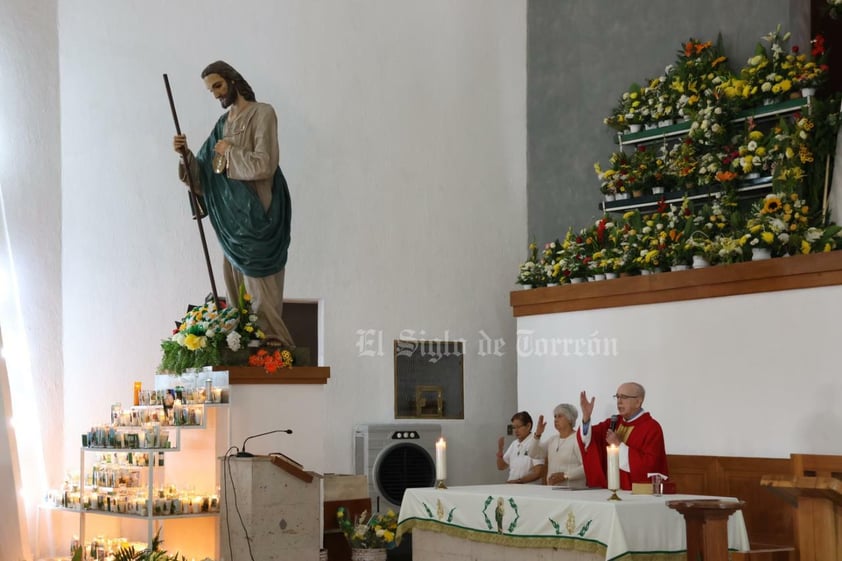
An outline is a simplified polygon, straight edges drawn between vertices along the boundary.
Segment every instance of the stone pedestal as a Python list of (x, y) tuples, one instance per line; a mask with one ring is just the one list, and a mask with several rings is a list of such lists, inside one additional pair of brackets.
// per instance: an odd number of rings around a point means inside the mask
[(320, 493), (321, 479), (278, 457), (258, 456), (249, 458), (226, 457), (221, 459), (223, 480), (220, 524), (221, 558), (230, 561), (257, 559), (265, 561), (318, 561), (320, 557), (320, 543), (321, 531), (320, 518), (321, 502)]

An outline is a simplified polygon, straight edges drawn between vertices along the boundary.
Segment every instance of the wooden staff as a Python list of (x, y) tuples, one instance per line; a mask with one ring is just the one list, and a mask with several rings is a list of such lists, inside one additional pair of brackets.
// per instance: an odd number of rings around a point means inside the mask
[[(185, 145), (181, 150), (181, 154), (185, 169), (185, 173), (189, 189), (188, 190), (190, 204), (193, 217), (197, 224), (209, 277), (213, 299), (217, 310), (219, 310), (219, 302), (207, 244), (201, 219), (208, 215), (201, 202), (195, 194), (193, 187), (193, 180), (189, 164), (187, 147)], [(163, 77), (177, 135), (182, 135), (167, 74), (164, 72)]]

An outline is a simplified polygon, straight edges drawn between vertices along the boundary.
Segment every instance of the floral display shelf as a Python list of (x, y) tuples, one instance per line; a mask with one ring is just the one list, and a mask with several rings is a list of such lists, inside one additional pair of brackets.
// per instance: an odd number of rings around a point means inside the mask
[[(672, 125), (639, 131), (634, 133), (628, 132), (618, 133), (618, 142), (621, 147), (625, 144), (639, 144), (687, 135), (691, 126), (691, 121), (682, 121)], [(732, 122), (739, 122), (744, 121), (748, 118), (761, 119), (794, 112), (810, 104), (811, 98), (795, 98), (778, 103), (760, 106), (740, 112)]]
[(795, 289), (842, 285), (842, 251), (830, 252), (716, 266), (702, 269), (662, 273), (653, 275), (625, 277), (602, 281), (510, 292), (510, 304), (516, 317), (679, 301)]
[(282, 368), (273, 373), (267, 372), (263, 367), (243, 366), (229, 366), (219, 365), (213, 367), (213, 371), (227, 371), (229, 375), (229, 381), (230, 385), (247, 384), (326, 384), (330, 376), (330, 367), (324, 366), (294, 366), (290, 368)]
[[(688, 190), (681, 190), (658, 194), (651, 194), (619, 200), (599, 202), (599, 209), (605, 212), (625, 212), (629, 210), (638, 209), (641, 213), (654, 212), (663, 200), (666, 205), (673, 204), (681, 205), (685, 196), (692, 201), (705, 202), (725, 192), (720, 184), (715, 184), (707, 186), (699, 187)], [(750, 180), (743, 180), (740, 185), (734, 189), (737, 199), (756, 199), (772, 191), (772, 179), (769, 175)]]

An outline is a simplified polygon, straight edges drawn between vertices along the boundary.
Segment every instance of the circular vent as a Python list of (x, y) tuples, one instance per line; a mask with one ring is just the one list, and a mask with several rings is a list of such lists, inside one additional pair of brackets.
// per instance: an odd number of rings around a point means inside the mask
[(385, 451), (379, 461), (376, 471), (376, 483), (383, 496), (390, 502), (396, 505), (401, 504), (404, 493), (407, 488), (430, 487), (435, 484), (435, 467), (429, 453), (420, 446), (410, 443), (403, 443), (394, 446)]

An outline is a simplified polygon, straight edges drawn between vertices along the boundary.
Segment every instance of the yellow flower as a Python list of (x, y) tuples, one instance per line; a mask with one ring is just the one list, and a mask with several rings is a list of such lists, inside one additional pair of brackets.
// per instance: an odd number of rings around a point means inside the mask
[(385, 530), (383, 534), (383, 538), (385, 542), (390, 543), (394, 541), (395, 537), (394, 533), (388, 530)]
[(763, 208), (760, 212), (764, 214), (769, 214), (780, 210), (781, 204), (781, 200), (775, 196), (771, 195), (766, 197)]
[(198, 336), (194, 334), (189, 334), (185, 337), (184, 344), (189, 350), (194, 351), (205, 347), (207, 342), (206, 337), (202, 336)]
[(760, 237), (761, 237), (762, 241), (766, 243), (767, 244), (771, 244), (774, 240), (774, 235), (770, 232), (763, 232)]
[(830, 243), (826, 243), (823, 249), (823, 252), (830, 252), (832, 248)]
[(806, 241), (802, 239), (801, 246), (801, 250), (802, 254), (809, 254), (811, 250), (810, 244)]

